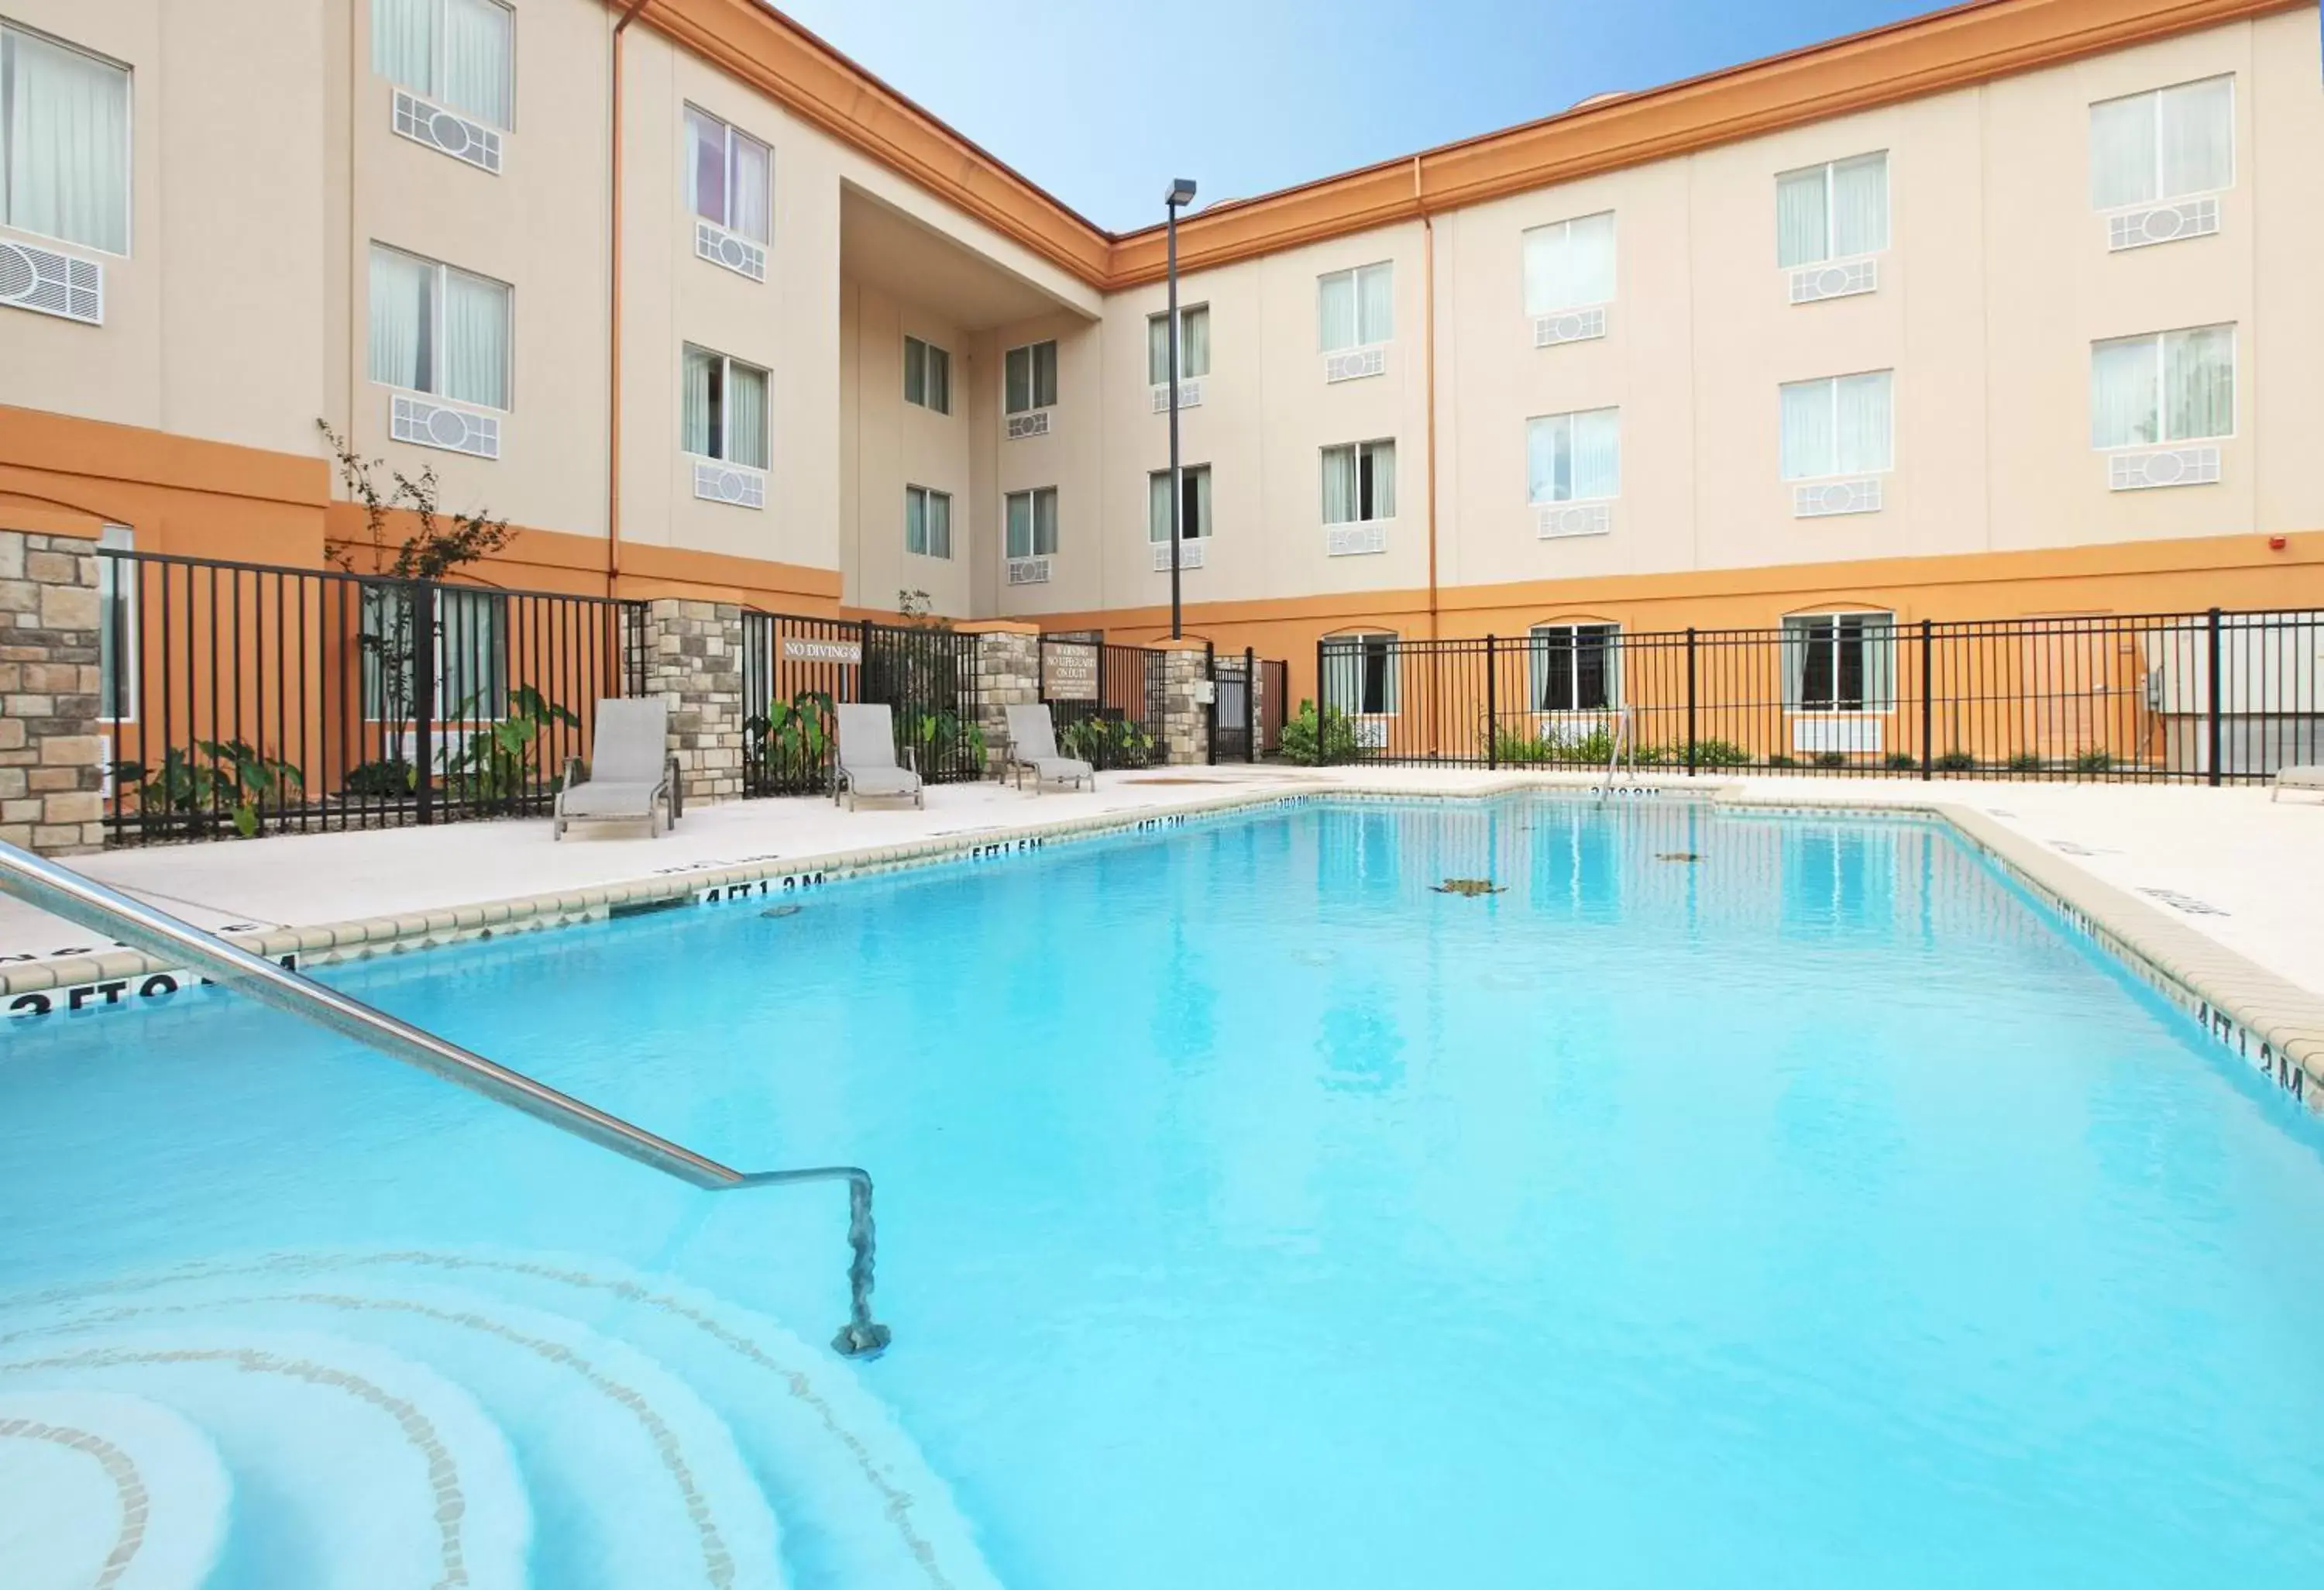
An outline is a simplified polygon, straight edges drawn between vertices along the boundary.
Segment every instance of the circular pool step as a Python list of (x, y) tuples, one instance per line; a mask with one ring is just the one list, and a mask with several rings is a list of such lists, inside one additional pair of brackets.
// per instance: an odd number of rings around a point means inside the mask
[(114, 1391), (0, 1390), (0, 1583), (14, 1590), (198, 1590), (210, 1575), (226, 1531), (232, 1487), (215, 1446), (187, 1419), (154, 1401)]

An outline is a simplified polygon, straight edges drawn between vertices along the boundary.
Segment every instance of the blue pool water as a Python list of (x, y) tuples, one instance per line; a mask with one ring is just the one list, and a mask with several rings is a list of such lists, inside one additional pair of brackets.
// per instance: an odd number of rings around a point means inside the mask
[[(1018, 1590), (1550, 1585), (1583, 1587), (2303, 1586), (2324, 1582), (2324, 1132), (1936, 827), (1626, 809), (1537, 797), (1479, 805), (1322, 805), (810, 891), (786, 917), (742, 902), (323, 973), (395, 1012), (744, 1168), (848, 1160), (877, 1177), (887, 1357), (843, 1374), (917, 1451), (998, 1582)], [(696, 1194), (265, 1011), (208, 992), (143, 1010), (41, 1019), (0, 1035), (0, 1390), (64, 1372), (9, 1366), (109, 1330), (307, 1331), (347, 1296), (182, 1280), (187, 1264), (262, 1271), (269, 1255), (533, 1254), (685, 1289), (822, 1343), (844, 1310), (838, 1193)], [(374, 1345), (467, 1387), (531, 1502), (530, 1573), (541, 1586), (645, 1584), (601, 1542), (576, 1414), (417, 1327), (408, 1308)], [(731, 1428), (799, 1590), (855, 1586), (848, 1533), (758, 1428), (780, 1411), (679, 1336), (633, 1329), (636, 1302), (567, 1297), (553, 1311), (698, 1390), (702, 1422)], [(293, 1529), (288, 1485), (239, 1474), (216, 1585), (272, 1590), (330, 1548)], [(453, 1275), (534, 1320), (552, 1312), (542, 1287)], [(691, 1558), (640, 1547), (655, 1586), (706, 1582)], [(195, 1303), (69, 1317), (147, 1289)], [(1446, 878), (1490, 878), (1498, 894), (1438, 893)], [(224, 1468), (263, 1438), (225, 1433)]]

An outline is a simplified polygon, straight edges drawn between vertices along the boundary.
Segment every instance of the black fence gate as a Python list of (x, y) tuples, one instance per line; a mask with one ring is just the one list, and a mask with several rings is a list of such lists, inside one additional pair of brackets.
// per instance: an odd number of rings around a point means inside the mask
[(1213, 697), (1211, 715), (1209, 761), (1253, 763), (1279, 750), (1287, 685), (1287, 663), (1260, 659), (1248, 647), (1240, 654), (1213, 654), (1210, 661)]
[(1098, 770), (1148, 767), (1164, 761), (1165, 653), (1147, 648), (1105, 643), (1101, 637), (1074, 634), (1044, 634), (1039, 641), (1040, 698), (1049, 708), (1061, 753), (1085, 761)]
[(743, 673), (746, 795), (827, 793), (831, 783), (836, 705), (861, 702), (890, 706), (899, 750), (909, 747), (924, 777), (930, 782), (971, 781), (984, 775), (988, 752), (978, 713), (978, 637), (931, 626), (901, 626), (746, 610), (743, 615)]

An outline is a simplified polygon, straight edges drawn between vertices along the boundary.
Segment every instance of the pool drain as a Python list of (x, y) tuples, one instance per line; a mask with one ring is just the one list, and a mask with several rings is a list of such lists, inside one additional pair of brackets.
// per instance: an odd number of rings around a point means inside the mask
[(1699, 853), (1688, 852), (1656, 853), (1655, 860), (1665, 862), (1692, 864), (1705, 859), (1704, 855)]
[(1489, 879), (1447, 878), (1441, 884), (1433, 886), (1433, 892), (1471, 897), (1489, 895), (1506, 892), (1504, 888), (1496, 885)]
[(785, 918), (799, 914), (803, 908), (796, 904), (783, 904), (763, 911), (760, 914), (762, 918), (774, 919)]

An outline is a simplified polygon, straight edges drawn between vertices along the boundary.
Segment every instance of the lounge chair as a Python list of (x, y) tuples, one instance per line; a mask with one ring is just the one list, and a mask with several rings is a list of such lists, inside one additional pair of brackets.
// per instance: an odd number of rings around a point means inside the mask
[(1022, 789), (1025, 772), (1034, 773), (1036, 793), (1043, 783), (1073, 783), (1094, 790), (1094, 771), (1089, 763), (1063, 756), (1056, 748), (1051, 711), (1046, 704), (1010, 705), (1004, 707), (1008, 741), (1004, 754), (1004, 768), (1016, 772), (1019, 789)]
[(926, 808), (924, 787), (912, 746), (903, 750), (908, 765), (899, 766), (890, 708), (885, 704), (859, 704), (836, 707), (837, 743), (834, 760), (833, 790), (835, 803), (844, 796), (850, 810), (855, 809), (858, 797), (888, 798), (909, 797), (917, 807)]
[(2272, 804), (2286, 789), (2324, 793), (2324, 763), (2281, 766), (2275, 773), (2271, 796)]
[(587, 781), (579, 781), (580, 757), (568, 758), (564, 781), (555, 798), (553, 837), (561, 840), (569, 823), (576, 821), (645, 821), (653, 837), (675, 823), (682, 809), (677, 756), (668, 750), (669, 703), (662, 697), (599, 700)]

